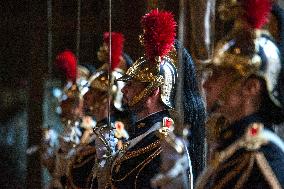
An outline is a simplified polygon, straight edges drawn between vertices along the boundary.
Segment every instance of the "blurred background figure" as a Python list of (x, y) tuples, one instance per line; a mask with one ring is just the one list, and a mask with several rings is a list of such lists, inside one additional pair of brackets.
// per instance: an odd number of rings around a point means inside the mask
[[(124, 37), (122, 33), (114, 32), (109, 33), (105, 32), (103, 37), (104, 41), (97, 54), (101, 67), (88, 79), (88, 90), (83, 96), (83, 109), (84, 115), (82, 119), (81, 127), (90, 128), (89, 132), (85, 132), (81, 139), (81, 145), (77, 148), (78, 152), (70, 167), (69, 180), (72, 187), (91, 188), (104, 188), (108, 176), (110, 162), (113, 154), (121, 145), (117, 146), (118, 140), (122, 141), (127, 139), (128, 135), (125, 129), (125, 124), (129, 124), (128, 115), (124, 111), (121, 89), (124, 85), (124, 83), (120, 81), (116, 81), (116, 79), (122, 76), (127, 68), (133, 62), (123, 53)], [(111, 49), (111, 60), (109, 60), (109, 52)], [(111, 46), (109, 42), (111, 36)]]
[(275, 133), (274, 129), (276, 125), (283, 125), (284, 120), (283, 101), (283, 58), (276, 43), (268, 31), (263, 28), (267, 21), (272, 7), (272, 2), (268, 0), (259, 1), (255, 0), (230, 1), (229, 7), (223, 7), (228, 13), (230, 10), (238, 16), (233, 19), (233, 28), (226, 37), (222, 39), (217, 43), (213, 59), (210, 63), (205, 66), (205, 72), (207, 77), (203, 85), (206, 93), (206, 100), (208, 115), (208, 122), (206, 126), (211, 153), (208, 166), (197, 182), (197, 189), (206, 188), (283, 188), (284, 184), (284, 169), (282, 165), (284, 164), (284, 144), (280, 137)]
[(85, 67), (77, 65), (77, 59), (71, 50), (66, 50), (58, 54), (54, 63), (57, 69), (58, 74), (61, 78), (61, 82), (63, 86), (61, 89), (54, 89), (54, 95), (58, 98), (59, 106), (56, 111), (60, 116), (63, 131), (57, 134), (55, 130), (51, 128), (46, 130), (45, 133), (46, 133), (44, 142), (46, 150), (43, 159), (44, 164), (48, 169), (52, 177), (50, 188), (64, 188), (67, 184), (67, 168), (75, 154), (75, 147), (81, 143), (81, 138), (84, 134), (86, 130), (80, 127), (81, 121), (83, 114), (83, 105), (82, 96), (86, 91), (85, 84), (86, 86), (89, 75), (89, 71)]

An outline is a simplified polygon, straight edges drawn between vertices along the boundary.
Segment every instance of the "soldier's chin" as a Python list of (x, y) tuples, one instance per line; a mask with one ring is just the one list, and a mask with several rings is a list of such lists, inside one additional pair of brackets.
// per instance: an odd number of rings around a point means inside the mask
[(127, 103), (123, 104), (123, 106), (124, 110), (134, 112), (132, 113), (136, 113), (140, 111), (141, 111), (141, 110), (140, 106), (136, 106), (138, 105), (136, 104), (132, 106), (128, 106), (130, 105)]
[(129, 111), (130, 109), (128, 105), (123, 105), (122, 107), (124, 111)]
[(88, 116), (92, 116), (92, 112), (89, 108), (85, 108), (84, 111), (84, 115)]
[(129, 101), (125, 98), (123, 98), (122, 101), (122, 105), (123, 109), (129, 111), (133, 111), (133, 107), (129, 106)]
[(128, 104), (125, 99), (124, 101), (123, 99), (122, 104), (122, 108), (127, 111), (131, 110), (130, 106)]

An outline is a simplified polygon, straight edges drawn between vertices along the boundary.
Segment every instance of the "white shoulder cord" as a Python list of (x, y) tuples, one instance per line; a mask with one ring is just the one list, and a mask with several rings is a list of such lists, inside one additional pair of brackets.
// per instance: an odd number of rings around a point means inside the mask
[(158, 122), (156, 123), (146, 132), (136, 137), (129, 141), (129, 145), (127, 146), (127, 150), (128, 150), (134, 146), (144, 138), (153, 132), (161, 128), (162, 122)]

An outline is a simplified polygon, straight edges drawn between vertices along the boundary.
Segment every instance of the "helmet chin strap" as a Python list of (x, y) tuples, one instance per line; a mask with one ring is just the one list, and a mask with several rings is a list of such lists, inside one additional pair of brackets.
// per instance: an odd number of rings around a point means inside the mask
[(159, 85), (155, 85), (152, 81), (142, 92), (135, 96), (134, 96), (132, 100), (129, 104), (130, 107), (134, 106), (136, 104), (146, 97), (150, 95), (153, 91), (156, 88), (161, 86)]

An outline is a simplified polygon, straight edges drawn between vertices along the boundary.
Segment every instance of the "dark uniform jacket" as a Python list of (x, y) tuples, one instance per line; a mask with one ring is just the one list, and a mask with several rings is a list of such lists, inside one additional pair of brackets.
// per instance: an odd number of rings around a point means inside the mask
[(229, 188), (247, 188), (252, 189), (275, 188), (284, 188), (284, 147), (283, 143), (279, 137), (272, 132), (272, 124), (264, 122), (261, 116), (257, 114), (253, 114), (253, 115), (246, 117), (222, 130), (220, 136), (220, 142), (214, 159), (209, 164), (207, 168), (197, 181), (197, 189), (206, 188), (226, 189)]
[[(160, 170), (160, 163), (161, 143), (158, 136), (155, 135), (155, 132), (151, 132), (131, 148), (123, 152), (119, 153), (117, 158), (114, 161), (111, 172), (111, 177), (112, 187), (119, 189), (147, 189), (151, 189), (150, 181)], [(162, 125), (163, 117), (169, 117), (168, 111), (162, 111), (151, 115), (142, 120), (138, 121), (135, 125), (130, 140), (141, 135), (146, 133), (151, 127), (155, 126), (156, 123), (160, 123)]]

